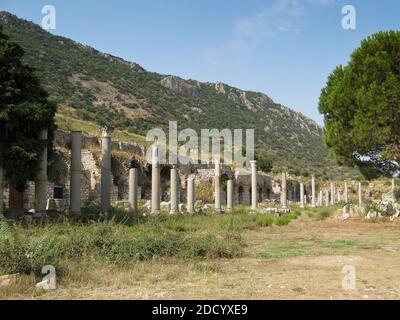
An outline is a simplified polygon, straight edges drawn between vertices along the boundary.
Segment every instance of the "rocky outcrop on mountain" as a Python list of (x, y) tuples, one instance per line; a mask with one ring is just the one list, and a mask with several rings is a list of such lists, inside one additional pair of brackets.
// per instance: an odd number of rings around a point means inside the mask
[(202, 90), (199, 83), (197, 83), (197, 86), (192, 85), (188, 83), (184, 80), (176, 76), (167, 76), (160, 81), (162, 86), (163, 86), (177, 93), (192, 96), (196, 96), (200, 94), (201, 94)]

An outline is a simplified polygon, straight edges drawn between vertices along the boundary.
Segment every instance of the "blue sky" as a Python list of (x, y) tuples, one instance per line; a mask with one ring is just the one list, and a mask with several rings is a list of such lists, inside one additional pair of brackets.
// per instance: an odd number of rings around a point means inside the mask
[[(56, 9), (57, 29), (51, 32), (94, 47), (100, 50), (138, 63), (148, 70), (165, 74), (172, 74), (205, 82), (222, 82), (244, 89), (264, 92), (277, 102), (301, 112), (322, 124), (323, 120), (317, 109), (319, 94), (329, 74), (337, 64), (346, 64), (350, 55), (363, 38), (377, 31), (400, 28), (400, 0), (263, 0), (151, 0), (133, 1), (115, 0), (111, 1), (79, 0), (62, 1), (54, 0), (0, 0), (0, 10), (9, 11), (23, 18), (40, 23), (43, 17), (41, 10), (44, 5), (54, 5)], [(356, 30), (344, 30), (341, 25), (343, 6), (349, 4), (355, 6), (357, 21)]]

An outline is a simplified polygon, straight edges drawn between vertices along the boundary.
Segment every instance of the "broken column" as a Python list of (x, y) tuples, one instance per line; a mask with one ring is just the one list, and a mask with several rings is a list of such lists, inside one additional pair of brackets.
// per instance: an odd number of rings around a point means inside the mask
[(304, 183), (300, 183), (300, 208), (304, 208), (305, 207), (304, 200)]
[(129, 181), (128, 192), (129, 210), (132, 212), (137, 212), (138, 208), (138, 169), (136, 168), (131, 168), (129, 171)]
[(111, 152), (112, 146), (111, 137), (106, 129), (103, 129), (102, 133), (101, 142), (101, 195), (100, 193), (101, 211), (103, 212), (107, 212), (111, 210)]
[(358, 194), (359, 202), (359, 206), (362, 206), (363, 202), (362, 191), (362, 186), (361, 182), (359, 182), (358, 187)]
[(157, 145), (153, 145), (152, 152), (152, 183), (151, 204), (151, 213), (154, 214), (159, 213), (160, 209), (160, 167), (158, 150), (159, 150)]
[(0, 217), (3, 216), (4, 212), (4, 191), (3, 187), (4, 179), (4, 172), (2, 167), (0, 165)]
[(312, 208), (315, 208), (316, 206), (316, 191), (315, 178), (316, 177), (312, 176)]
[(251, 208), (252, 210), (256, 210), (257, 208), (257, 165), (256, 167), (257, 162), (255, 161), (250, 161), (251, 169)]
[(194, 213), (195, 195), (195, 182), (194, 177), (189, 177), (187, 181), (187, 212), (190, 213)]
[(178, 212), (178, 203), (179, 205), (178, 196), (178, 174), (176, 166), (173, 166), (173, 167), (170, 172), (171, 178), (171, 193), (170, 195), (171, 199), (171, 203), (170, 214), (174, 214)]
[(348, 193), (348, 185), (347, 181), (345, 181), (344, 186), (344, 200), (346, 204), (349, 202)]
[(219, 159), (215, 159), (215, 175), (214, 180), (215, 192), (214, 190), (215, 210), (218, 212), (222, 211), (221, 210), (221, 197), (220, 182), (221, 174), (220, 161)]
[(81, 132), (77, 131), (73, 131), (71, 134), (71, 165), (70, 188), (70, 211), (71, 215), (81, 215)]
[(227, 211), (229, 212), (233, 211), (234, 203), (234, 192), (233, 180), (228, 180), (227, 183)]
[[(40, 159), (39, 169), (36, 175), (35, 184), (35, 209), (36, 213), (42, 212), (46, 212), (47, 196), (47, 146), (44, 146)], [(47, 138), (48, 132), (46, 128), (40, 132), (39, 136), (39, 140), (40, 140), (45, 144), (47, 144)]]
[(282, 173), (282, 185), (281, 202), (282, 208), (286, 209), (287, 207), (287, 189), (286, 172)]
[(335, 185), (332, 181), (331, 186), (331, 205), (335, 205)]

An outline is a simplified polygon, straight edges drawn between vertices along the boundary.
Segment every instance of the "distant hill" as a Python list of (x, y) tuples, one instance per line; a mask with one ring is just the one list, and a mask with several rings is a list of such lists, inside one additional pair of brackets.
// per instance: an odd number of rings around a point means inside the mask
[(176, 76), (164, 75), (147, 71), (139, 65), (101, 52), (63, 37), (56, 36), (43, 30), (40, 26), (17, 17), (7, 12), (0, 12), (0, 21), (6, 33), (26, 50), (25, 61), (36, 69), (37, 73), (52, 98), (58, 105), (57, 122), (60, 128), (69, 129), (75, 127), (89, 131), (103, 124), (110, 124), (129, 140), (145, 135), (148, 130), (157, 126), (167, 128), (169, 119), (178, 121), (179, 129), (188, 127), (198, 130), (202, 128), (243, 128), (255, 128), (256, 148), (264, 150), (273, 158), (275, 171), (287, 167), (291, 173), (306, 175), (312, 173), (322, 176), (354, 175), (356, 171), (337, 167), (329, 157), (327, 148), (323, 142), (321, 129), (315, 122), (301, 114), (274, 102), (266, 94), (241, 90), (222, 83), (203, 83), (193, 80), (184, 80)]

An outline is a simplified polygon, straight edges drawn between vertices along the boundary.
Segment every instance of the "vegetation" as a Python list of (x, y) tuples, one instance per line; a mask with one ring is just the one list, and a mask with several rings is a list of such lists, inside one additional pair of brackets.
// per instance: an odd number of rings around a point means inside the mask
[[(157, 127), (167, 129), (169, 120), (178, 121), (179, 130), (189, 127), (199, 131), (204, 128), (255, 129), (256, 149), (264, 151), (260, 163), (266, 170), (270, 170), (271, 162), (278, 164), (283, 168), (293, 167), (296, 172), (312, 172), (317, 175), (353, 175), (357, 173), (343, 168), (338, 168), (329, 157), (327, 149), (322, 140), (322, 132), (316, 123), (300, 114), (275, 103), (265, 94), (240, 90), (224, 84), (224, 91), (217, 91), (214, 84), (180, 79), (182, 87), (189, 86), (196, 88), (189, 93), (167, 88), (160, 82), (167, 76), (147, 71), (138, 65), (97, 51), (68, 39), (50, 34), (36, 25), (3, 11), (0, 15), (0, 23), (4, 23), (5, 31), (26, 50), (25, 61), (37, 69), (37, 73), (50, 95), (50, 99), (59, 106), (59, 114), (68, 115), (69, 119), (58, 118), (65, 121), (73, 118), (99, 126), (106, 124), (113, 127), (120, 132), (134, 134), (138, 137), (145, 136), (148, 130)], [(130, 135), (121, 135), (120, 139), (130, 139)], [(263, 155), (268, 154), (268, 160)]]
[(257, 160), (257, 169), (266, 173), (268, 173), (272, 171), (273, 165), (273, 161), (266, 151), (262, 150), (258, 151), (256, 151), (255, 156), (255, 160)]
[[(51, 138), (54, 127), (55, 106), (47, 101), (47, 93), (41, 86), (38, 79), (33, 73), (33, 69), (21, 62), (25, 51), (20, 46), (3, 33), (0, 25), (0, 164), (5, 170), (5, 179), (20, 191), (24, 190), (25, 184), (28, 179), (33, 179), (34, 175), (38, 168), (40, 159), (46, 143), (51, 146)], [(40, 132), (44, 129), (48, 129), (50, 138), (44, 142), (38, 139)]]
[(399, 126), (400, 118), (400, 69), (399, 64), (400, 42), (400, 31), (388, 31), (375, 34), (362, 41), (360, 48), (354, 51), (347, 66), (338, 66), (329, 77), (326, 87), (322, 91), (320, 98), (319, 107), (320, 112), (324, 114), (325, 120), (324, 136), (327, 144), (340, 164), (357, 165), (367, 178), (373, 178), (382, 175), (391, 175), (400, 168), (400, 130)]
[(27, 228), (19, 224), (10, 224), (0, 219), (0, 273), (22, 273), (39, 275), (42, 267), (48, 264), (55, 266), (58, 271), (62, 273), (66, 269), (68, 264), (82, 259), (120, 266), (125, 266), (142, 261), (150, 260), (156, 257), (173, 257), (181, 259), (222, 258), (233, 258), (243, 255), (245, 246), (241, 233), (246, 230), (270, 226), (274, 224), (279, 226), (286, 225), (292, 220), (297, 218), (297, 213), (275, 218), (269, 215), (250, 215), (240, 207), (233, 214), (227, 215), (208, 214), (204, 215), (178, 215), (174, 216), (164, 215), (144, 217), (128, 215), (124, 210), (115, 210), (107, 215), (101, 215), (96, 211), (91, 210), (85, 211), (81, 221), (50, 222)]

